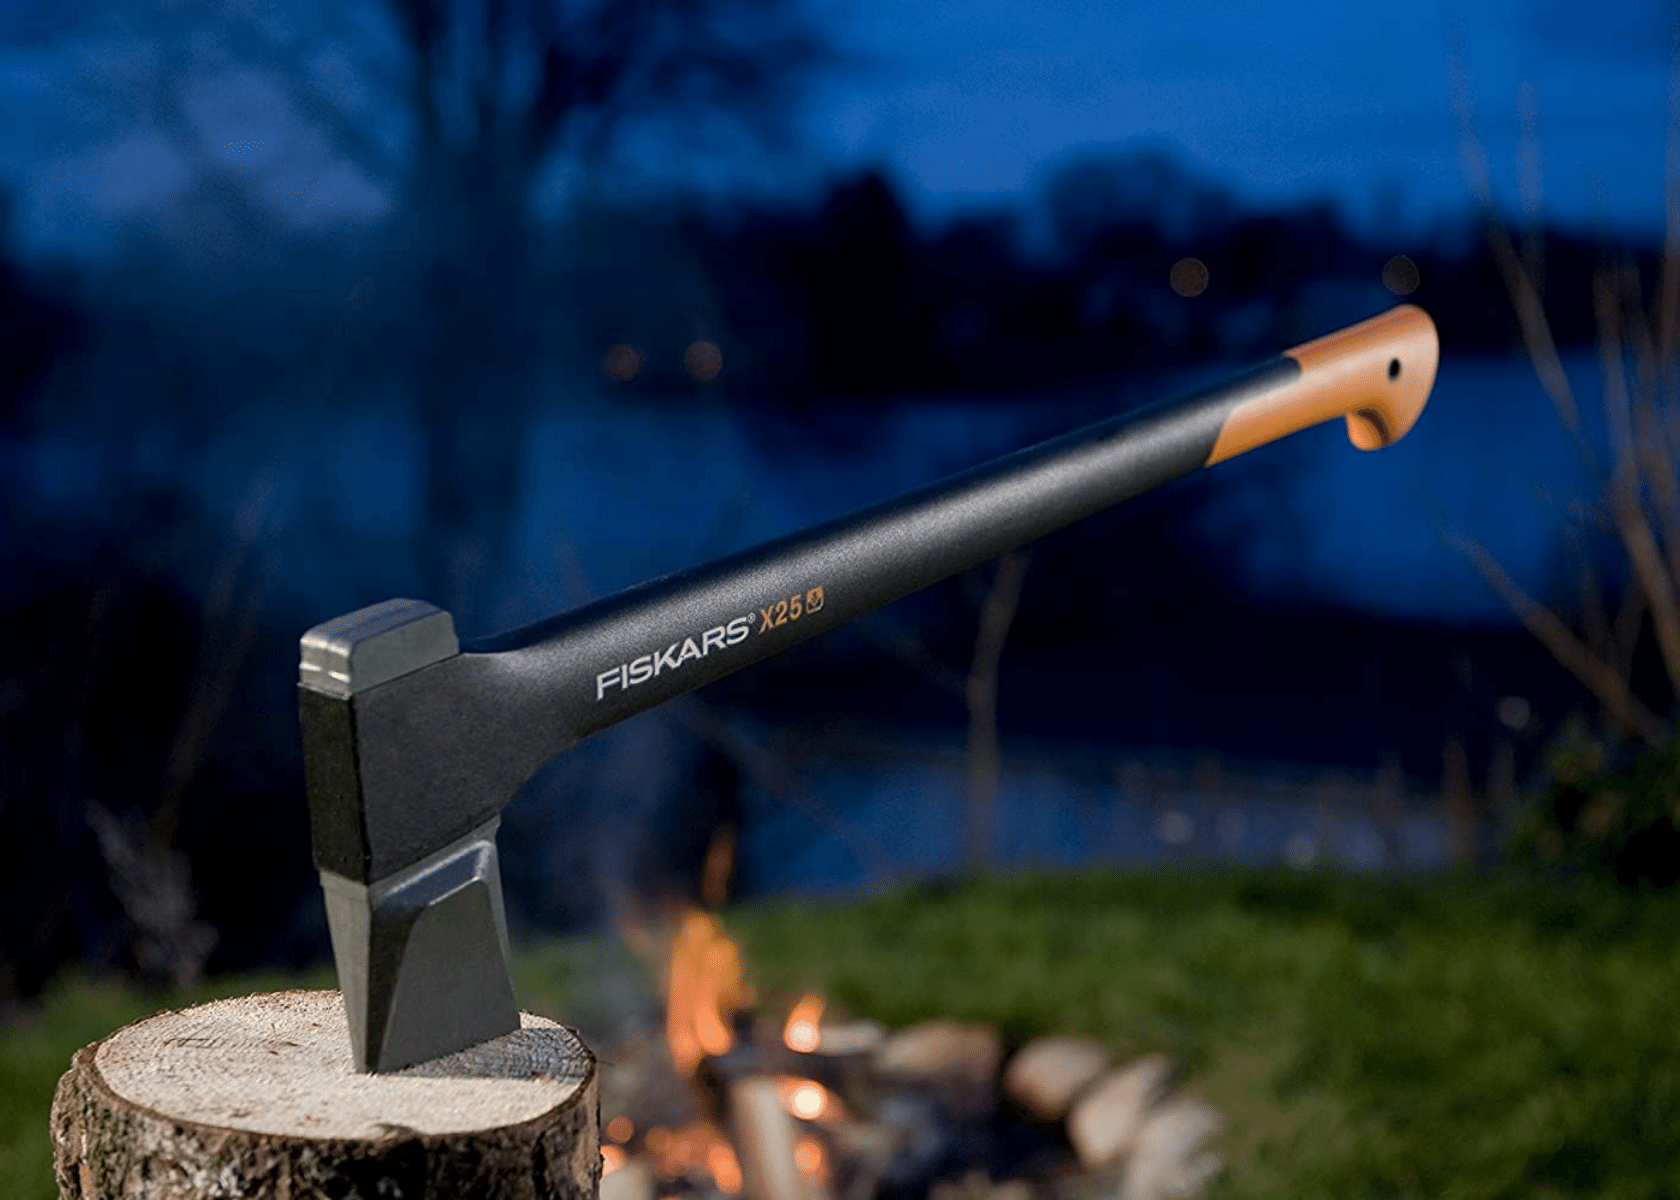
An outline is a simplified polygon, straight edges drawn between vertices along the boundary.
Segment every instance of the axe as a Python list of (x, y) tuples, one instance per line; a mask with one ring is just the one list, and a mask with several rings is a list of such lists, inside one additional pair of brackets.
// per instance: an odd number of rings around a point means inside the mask
[(449, 613), (417, 600), (391, 599), (314, 627), (301, 638), (299, 698), (312, 835), (357, 1071), (388, 1071), (445, 1055), (518, 1028), (495, 837), (501, 812), (532, 772), (589, 735), (1153, 487), (1340, 415), (1356, 447), (1376, 450), (1402, 437), (1420, 417), (1439, 362), (1435, 325), (1421, 309), (1407, 305), (1295, 348), (1211, 387), (1098, 422), (848, 515), (505, 633), (462, 644)]

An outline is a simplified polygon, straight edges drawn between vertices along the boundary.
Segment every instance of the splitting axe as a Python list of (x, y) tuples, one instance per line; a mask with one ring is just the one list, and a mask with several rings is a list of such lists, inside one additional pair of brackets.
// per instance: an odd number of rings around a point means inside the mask
[(1407, 304), (1294, 349), (1210, 387), (1092, 424), (862, 510), (499, 635), (461, 643), (449, 613), (418, 600), (388, 600), (314, 627), (301, 638), (299, 699), (312, 836), (357, 1071), (387, 1071), (429, 1060), (518, 1029), (495, 836), (501, 812), (532, 772), (589, 735), (1181, 475), (1339, 416), (1356, 448), (1372, 451), (1395, 442), (1415, 424), (1431, 392), (1438, 361), (1437, 331), (1425, 312)]

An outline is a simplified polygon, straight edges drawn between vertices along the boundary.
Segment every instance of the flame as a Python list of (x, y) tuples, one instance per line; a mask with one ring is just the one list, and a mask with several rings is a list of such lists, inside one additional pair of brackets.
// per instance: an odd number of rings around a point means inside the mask
[(671, 950), (666, 1015), (667, 1038), (673, 1062), (682, 1074), (692, 1074), (704, 1055), (722, 1055), (734, 1044), (729, 1021), (735, 1012), (749, 1006), (755, 998), (747, 977), (743, 952), (715, 915), (692, 909), (683, 918)]
[(839, 1100), (817, 1081), (797, 1077), (781, 1076), (776, 1079), (777, 1093), (785, 1109), (796, 1118), (806, 1121), (821, 1121), (839, 1116)]
[(796, 1165), (809, 1182), (816, 1184), (824, 1184), (828, 1182), (828, 1162), (825, 1147), (817, 1138), (806, 1134), (797, 1144), (795, 1155)]
[(732, 1146), (717, 1128), (709, 1123), (699, 1122), (673, 1130), (665, 1127), (654, 1127), (646, 1133), (645, 1145), (657, 1172), (663, 1178), (674, 1179), (701, 1173), (708, 1174), (722, 1192), (733, 1194), (740, 1192), (742, 1185), (742, 1172)]
[(786, 1046), (795, 1052), (808, 1053), (816, 1051), (821, 1044), (820, 1019), (826, 1007), (826, 1001), (820, 994), (813, 992), (806, 995), (796, 1004), (790, 1013), (784, 1028), (783, 1039)]
[(603, 1161), (602, 1170), (603, 1176), (609, 1174), (623, 1166), (626, 1160), (626, 1152), (619, 1146), (611, 1144), (601, 1146), (601, 1156)]
[(732, 1146), (728, 1142), (720, 1140), (712, 1145), (708, 1151), (707, 1164), (719, 1189), (728, 1194), (736, 1194), (742, 1190), (743, 1181), (741, 1168)]

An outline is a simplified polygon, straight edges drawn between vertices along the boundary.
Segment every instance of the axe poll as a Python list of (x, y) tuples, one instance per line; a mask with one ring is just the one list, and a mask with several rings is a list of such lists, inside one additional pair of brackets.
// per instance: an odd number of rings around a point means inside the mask
[(1216, 385), (1093, 424), (848, 515), (502, 634), (462, 643), (448, 613), (422, 601), (393, 599), (318, 625), (302, 637), (299, 696), (312, 835), (357, 1070), (383, 1072), (442, 1056), (518, 1028), (495, 839), (500, 813), (535, 769), (589, 735), (1151, 488), (1321, 422), (1342, 416), (1354, 446), (1373, 451), (1401, 438), (1419, 417), (1433, 385), (1439, 355), (1435, 327), (1423, 310), (1407, 305), (1295, 348)]

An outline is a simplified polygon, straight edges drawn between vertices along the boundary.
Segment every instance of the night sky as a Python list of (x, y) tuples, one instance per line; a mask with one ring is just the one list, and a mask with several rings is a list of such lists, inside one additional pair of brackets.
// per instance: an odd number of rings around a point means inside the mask
[[(1103, 148), (1158, 143), (1248, 198), (1279, 202), (1329, 196), (1363, 226), (1411, 227), (1468, 203), (1450, 63), (1461, 60), (1502, 200), (1519, 204), (1525, 124), (1533, 130), (1543, 206), (1554, 218), (1652, 228), (1660, 218), (1668, 88), (1669, 0), (1602, 0), (1598, 3), (1428, 0), (1397, 7), (1334, 2), (1121, 4), (1100, 0), (932, 0), (816, 0), (835, 39), (864, 60), (818, 92), (794, 153), (749, 169), (683, 154), (680, 138), (649, 146), (644, 158), (679, 176), (786, 186), (850, 166), (884, 163), (923, 216), (1024, 197), (1062, 158)], [(36, 252), (98, 253), (118, 223), (153, 212), (192, 181), (192, 164), (145, 116), (148, 89), (163, 67), (143, 35), (145, 6), (10, 0), (0, 11), (0, 125), (0, 174), (19, 195), (17, 231)], [(209, 54), (188, 99), (189, 116), (219, 162), (263, 178), (262, 196), (280, 218), (305, 225), (376, 216), (385, 207), (378, 187), (306, 125), (271, 81), (232, 58)], [(322, 77), (354, 101), (356, 71), (328, 52), (318, 65)]]
[[(1603, 0), (1599, 3), (1428, 0), (1403, 7), (1337, 3), (1245, 4), (1222, 0), (1166, 5), (998, 0), (905, 4), (884, 0), (809, 0), (856, 63), (813, 94), (800, 141), (771, 166), (704, 161), (649, 139), (641, 156), (683, 179), (787, 187), (866, 165), (883, 165), (922, 216), (937, 219), (969, 205), (1031, 204), (1033, 191), (1058, 164), (1102, 148), (1158, 144), (1250, 200), (1280, 203), (1331, 197), (1360, 225), (1396, 234), (1465, 208), (1471, 196), (1462, 159), (1451, 63), (1460, 62), (1502, 199), (1517, 206), (1525, 153), (1539, 175), (1549, 217), (1655, 228), (1662, 213), (1671, 0)], [(0, 9), (0, 108), (23, 119), (0, 123), (0, 173), (16, 195), (15, 231), (34, 254), (96, 258), (132, 222), (144, 226), (193, 182), (194, 160), (145, 114), (168, 67), (145, 19), (156, 0), (114, 5), (15, 0)], [(1486, 396), (1514, 389), (1512, 403), (1542, 403), (1525, 368), (1507, 368), (1498, 387), (1447, 362), (1430, 426), (1374, 467), (1362, 457), (1329, 451), (1298, 489), (1315, 518), (1314, 559), (1294, 572), (1359, 603), (1387, 610), (1502, 613), (1502, 605), (1455, 559), (1444, 567), (1438, 527), (1444, 515), (1487, 539), (1528, 574), (1540, 569), (1550, 534), (1527, 517), (1532, 477), (1556, 477), (1556, 445), (1489, 443), (1475, 433)], [(212, 163), (247, 177), (277, 221), (307, 227), (377, 219), (387, 197), (293, 108), (277, 80), (213, 45), (197, 52), (184, 112)], [(355, 81), (369, 67), (332, 54), (333, 39), (315, 34), (317, 82), (349, 106), (374, 103)], [(1376, 510), (1395, 531), (1381, 556), (1360, 552)], [(322, 19), (302, 0), (286, 9), (300, 32)], [(1367, 504), (1315, 502), (1369, 490)], [(1478, 467), (1492, 453), (1512, 458), (1496, 473)], [(368, 122), (400, 145), (401, 133), (368, 113)]]
[(1121, 4), (1090, 0), (963, 0), (908, 5), (872, 0), (858, 32), (867, 47), (898, 60), (898, 76), (839, 99), (824, 118), (825, 135), (843, 153), (889, 161), (926, 204), (938, 207), (1013, 193), (1061, 156), (1097, 145), (1153, 140), (1173, 146), (1199, 168), (1254, 197), (1280, 201), (1329, 194), (1358, 216), (1391, 218), (1384, 192), (1398, 191), (1403, 219), (1451, 210), (1467, 201), (1450, 65), (1457, 52), (1476, 105), (1478, 124), (1505, 200), (1516, 202), (1523, 109), (1534, 112), (1547, 209), (1568, 218), (1651, 224), (1660, 210), (1668, 83), (1668, 11), (1664, 0), (1476, 0), (1429, 0), (1403, 5), (1350, 4), (1327, 0), (1270, 5), (1219, 0), (1171, 4)]

